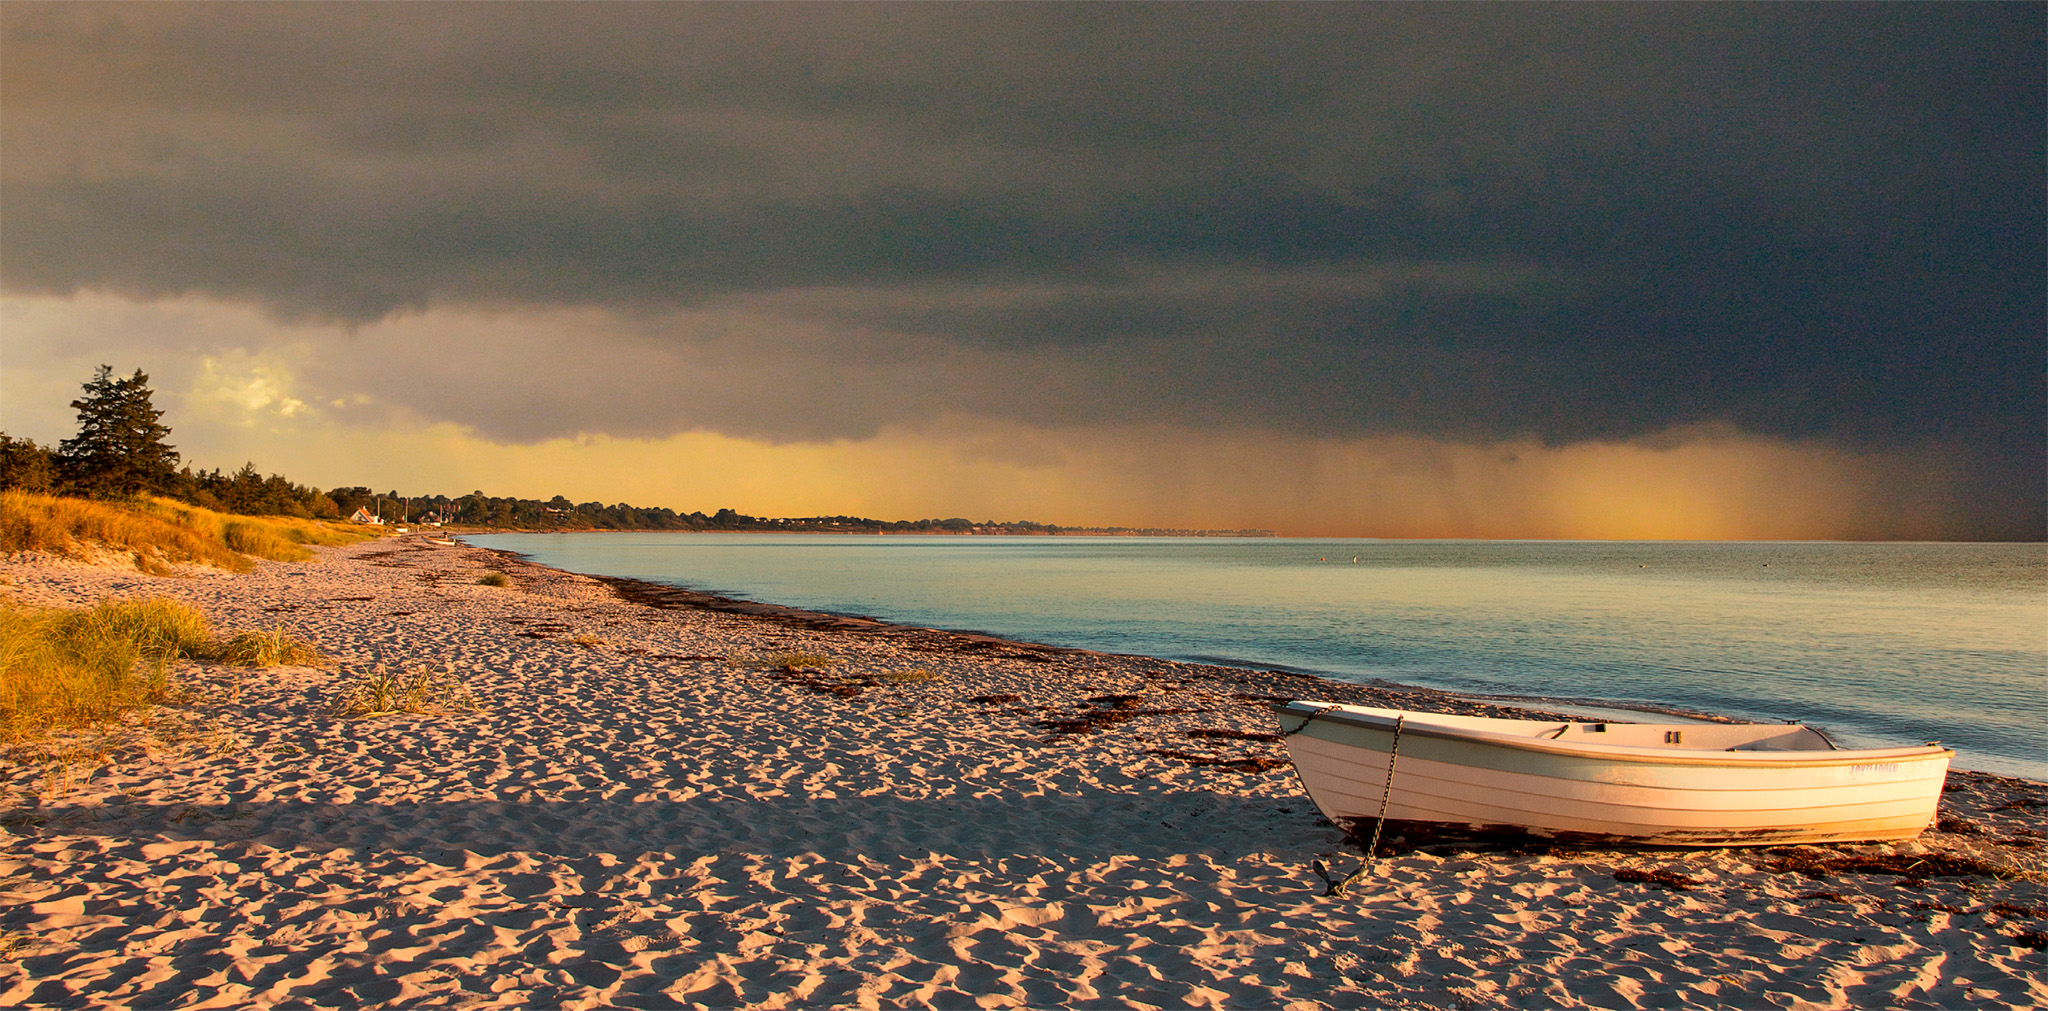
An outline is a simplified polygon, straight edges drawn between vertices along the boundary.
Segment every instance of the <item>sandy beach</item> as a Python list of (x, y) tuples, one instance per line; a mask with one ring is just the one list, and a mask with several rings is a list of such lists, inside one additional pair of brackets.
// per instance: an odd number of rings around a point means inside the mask
[[(1953, 771), (1938, 830), (1902, 844), (1694, 852), (1404, 843), (1346, 898), (1327, 898), (1311, 863), (1357, 867), (1359, 851), (1317, 815), (1272, 734), (1274, 699), (1326, 698), (1416, 709), (1489, 711), (1433, 692), (1385, 690), (1288, 675), (1063, 650), (746, 605), (554, 570), (412, 534), (229, 575), (201, 570), (176, 578), (43, 558), (9, 559), (0, 591), (25, 602), (81, 606), (106, 597), (165, 596), (195, 605), (221, 630), (280, 627), (316, 643), (330, 663), (244, 673), (186, 664), (197, 698), (116, 732), (75, 737), (6, 760), (0, 829), (0, 1006), (225, 1006), (1358, 1008), (1363, 1007), (2034, 1007), (2048, 1004), (2047, 784)], [(342, 686), (379, 665), (458, 681), (481, 708), (352, 719), (328, 712)]]

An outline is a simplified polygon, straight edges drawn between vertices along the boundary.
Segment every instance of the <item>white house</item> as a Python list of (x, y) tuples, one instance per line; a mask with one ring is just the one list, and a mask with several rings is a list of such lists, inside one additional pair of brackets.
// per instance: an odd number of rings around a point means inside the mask
[(365, 509), (360, 507), (348, 518), (351, 523), (367, 525), (383, 525), (382, 518), (372, 515)]

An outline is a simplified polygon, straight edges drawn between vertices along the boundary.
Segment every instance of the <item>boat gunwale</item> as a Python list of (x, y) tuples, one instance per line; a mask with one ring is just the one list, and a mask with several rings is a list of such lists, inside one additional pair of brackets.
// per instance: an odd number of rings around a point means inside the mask
[[(1431, 714), (1387, 709), (1400, 714), (1402, 736), (1419, 736), (1563, 756), (1621, 761), (1644, 765), (1716, 765), (1746, 768), (1817, 768), (1865, 765), (1881, 762), (1917, 762), (1952, 759), (1955, 751), (1937, 744), (1880, 749), (1822, 751), (1810, 758), (1805, 751), (1686, 751), (1637, 746), (1541, 739), (1426, 722)], [(1311, 700), (1292, 700), (1277, 711), (1303, 718), (1304, 724), (1287, 734), (1306, 732), (1308, 725), (1322, 720), (1391, 733), (1398, 719), (1357, 712), (1342, 703), (1321, 703)], [(1553, 723), (1545, 720), (1507, 722)], [(1298, 709), (1294, 706), (1320, 706), (1314, 709)], [(1338, 740), (1330, 743), (1355, 747)], [(1566, 725), (1583, 725), (1566, 720)]]

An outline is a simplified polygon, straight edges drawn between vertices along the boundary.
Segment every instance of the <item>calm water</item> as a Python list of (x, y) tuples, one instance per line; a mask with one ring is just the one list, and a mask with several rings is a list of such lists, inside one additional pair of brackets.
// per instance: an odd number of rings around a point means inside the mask
[(1413, 684), (1470, 693), (1658, 704), (1746, 718), (1796, 720), (1823, 727), (1846, 746), (1913, 744), (1936, 738), (1958, 750), (1958, 766), (2048, 779), (2048, 545), (1521, 542), (640, 534), (480, 535), (465, 539), (573, 571), (639, 578), (736, 597), (1066, 646)]

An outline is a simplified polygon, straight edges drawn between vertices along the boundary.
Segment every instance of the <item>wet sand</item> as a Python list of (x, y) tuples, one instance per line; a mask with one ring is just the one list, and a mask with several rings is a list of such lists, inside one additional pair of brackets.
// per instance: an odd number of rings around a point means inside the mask
[[(1940, 830), (1901, 844), (1696, 852), (1404, 843), (1346, 898), (1327, 898), (1312, 862), (1349, 870), (1360, 855), (1308, 802), (1272, 733), (1272, 700), (1322, 698), (1430, 710), (1505, 712), (1432, 692), (1057, 649), (709, 599), (628, 581), (601, 581), (415, 535), (321, 552), (320, 560), (173, 578), (32, 557), (0, 563), (1, 592), (32, 602), (81, 606), (108, 596), (168, 596), (198, 606), (223, 630), (278, 626), (317, 642), (331, 663), (247, 673), (187, 664), (198, 697), (127, 728), (9, 755), (0, 784), (0, 1005), (170, 1007), (263, 1005), (1065, 1007), (2030, 1007), (2048, 1004), (2048, 857), (2042, 834), (2048, 785), (1977, 773), (1952, 773)], [(483, 710), (344, 719), (327, 711), (342, 686), (380, 665), (458, 679)], [(510, 574), (509, 587), (477, 585), (492, 570)]]

